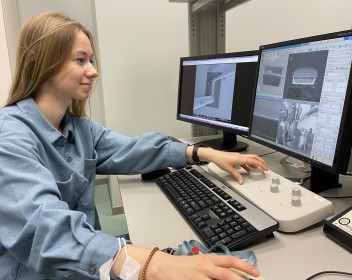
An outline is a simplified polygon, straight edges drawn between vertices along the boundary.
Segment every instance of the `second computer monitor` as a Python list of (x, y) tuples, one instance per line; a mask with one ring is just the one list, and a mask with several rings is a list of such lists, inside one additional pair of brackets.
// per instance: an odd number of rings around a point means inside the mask
[(315, 192), (339, 186), (338, 181), (338, 174), (346, 172), (350, 155), (352, 139), (351, 119), (352, 115), (352, 77), (351, 73), (352, 55), (352, 31), (348, 30), (277, 43), (260, 47), (253, 116), (251, 126), (250, 138), (254, 140), (302, 160), (311, 164), (312, 168), (310, 187)]
[(179, 89), (177, 113), (177, 119), (188, 122), (218, 129), (223, 131), (223, 137), (221, 138), (200, 143), (205, 146), (209, 146), (219, 150), (234, 151), (240, 151), (246, 149), (248, 145), (242, 142), (238, 141), (236, 135), (248, 135), (253, 98), (258, 55), (258, 51), (248, 51), (246, 52), (241, 52), (200, 56), (186, 57), (180, 58), (180, 72)]

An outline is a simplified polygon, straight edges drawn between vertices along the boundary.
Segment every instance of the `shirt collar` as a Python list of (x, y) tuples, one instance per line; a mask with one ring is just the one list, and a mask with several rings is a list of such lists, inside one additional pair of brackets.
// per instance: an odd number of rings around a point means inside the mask
[(63, 128), (63, 132), (62, 133), (65, 138), (71, 143), (73, 143), (74, 138), (73, 137), (73, 123), (72, 118), (70, 114), (66, 112), (61, 122), (61, 127)]
[(40, 110), (31, 97), (28, 97), (24, 99), (17, 102), (18, 108), (26, 115), (28, 115), (28, 119), (31, 119), (38, 128), (39, 129), (46, 132), (46, 136), (51, 143), (54, 143), (58, 139), (63, 136), (71, 142), (73, 138), (73, 122), (70, 114), (66, 112), (61, 122), (61, 125), (63, 129), (63, 133), (60, 133), (47, 119)]

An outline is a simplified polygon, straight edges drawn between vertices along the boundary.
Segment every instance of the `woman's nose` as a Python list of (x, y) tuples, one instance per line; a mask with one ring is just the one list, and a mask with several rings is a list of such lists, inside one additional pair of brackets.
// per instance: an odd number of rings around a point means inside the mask
[(98, 72), (92, 63), (91, 65), (90, 63), (90, 66), (88, 70), (86, 71), (86, 75), (90, 77), (95, 78), (98, 76)]

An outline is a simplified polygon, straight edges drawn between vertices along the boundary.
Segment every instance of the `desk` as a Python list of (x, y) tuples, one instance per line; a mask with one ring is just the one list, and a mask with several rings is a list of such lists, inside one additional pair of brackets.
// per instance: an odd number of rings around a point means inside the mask
[[(352, 254), (326, 237), (323, 232), (323, 221), (298, 233), (287, 233), (275, 232), (274, 237), (252, 244), (247, 248), (255, 251), (258, 261), (258, 268), (268, 280), (301, 280), (321, 271), (330, 270), (347, 271), (351, 272)], [(157, 246), (161, 248), (168, 247), (176, 247), (184, 240), (199, 239), (154, 182), (143, 182), (139, 176), (122, 176), (118, 177), (129, 233), (132, 241), (136, 244), (151, 247)], [(284, 165), (278, 161), (285, 156), (279, 152), (263, 156), (273, 171), (285, 176), (294, 177), (304, 176), (306, 174), (291, 167)], [(274, 151), (244, 138), (240, 140), (249, 142), (249, 147), (244, 153), (266, 154)], [(334, 209), (336, 214), (352, 205), (352, 198), (347, 199), (333, 199)], [(343, 188), (339, 193), (348, 192), (352, 193), (352, 178), (341, 178), (340, 180), (343, 184)], [(314, 279), (336, 279), (336, 276), (321, 276)], [(194, 143), (198, 139), (189, 139), (188, 143)]]

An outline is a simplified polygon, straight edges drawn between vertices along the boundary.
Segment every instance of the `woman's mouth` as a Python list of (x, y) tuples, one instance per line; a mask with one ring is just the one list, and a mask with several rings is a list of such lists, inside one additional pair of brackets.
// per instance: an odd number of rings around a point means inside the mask
[(90, 83), (82, 83), (80, 84), (87, 88), (91, 89), (92, 88), (92, 84)]

